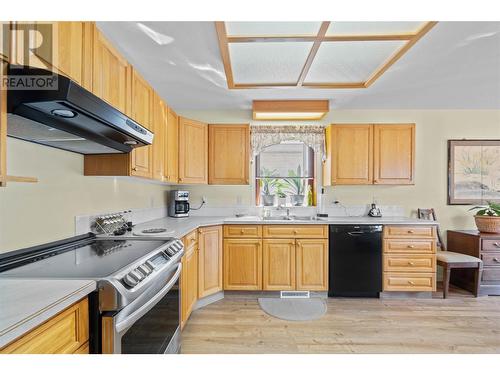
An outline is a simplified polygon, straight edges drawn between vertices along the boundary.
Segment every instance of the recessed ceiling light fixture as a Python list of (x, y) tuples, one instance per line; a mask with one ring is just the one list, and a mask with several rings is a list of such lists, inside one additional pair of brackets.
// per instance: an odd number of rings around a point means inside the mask
[(329, 111), (329, 100), (253, 100), (253, 120), (321, 120)]
[(160, 45), (166, 45), (172, 43), (175, 39), (171, 37), (158, 32), (149, 27), (142, 23), (138, 22), (137, 25), (141, 31), (142, 31), (148, 36), (155, 42)]

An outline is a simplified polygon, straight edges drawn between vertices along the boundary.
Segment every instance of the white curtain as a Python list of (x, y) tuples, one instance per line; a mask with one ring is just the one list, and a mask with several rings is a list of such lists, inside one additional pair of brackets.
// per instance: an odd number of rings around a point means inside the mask
[(261, 152), (266, 147), (286, 141), (300, 141), (314, 149), (315, 153), (320, 155), (324, 161), (325, 153), (325, 130), (324, 126), (312, 125), (288, 125), (284, 126), (264, 125), (259, 125), (257, 126), (251, 126), (251, 144), (253, 156), (255, 156)]

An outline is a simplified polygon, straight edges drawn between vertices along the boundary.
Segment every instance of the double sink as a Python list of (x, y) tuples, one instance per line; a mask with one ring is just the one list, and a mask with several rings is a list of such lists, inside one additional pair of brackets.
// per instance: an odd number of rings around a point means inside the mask
[(262, 217), (263, 222), (264, 221), (323, 221), (324, 219), (319, 217), (313, 216), (306, 216), (286, 215), (280, 215), (282, 216), (278, 216)]

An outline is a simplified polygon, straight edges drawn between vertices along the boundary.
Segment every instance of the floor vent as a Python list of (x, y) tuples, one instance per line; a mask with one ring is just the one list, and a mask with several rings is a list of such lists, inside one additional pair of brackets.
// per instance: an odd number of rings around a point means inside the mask
[(280, 294), (280, 298), (310, 298), (310, 292), (308, 291), (281, 291)]

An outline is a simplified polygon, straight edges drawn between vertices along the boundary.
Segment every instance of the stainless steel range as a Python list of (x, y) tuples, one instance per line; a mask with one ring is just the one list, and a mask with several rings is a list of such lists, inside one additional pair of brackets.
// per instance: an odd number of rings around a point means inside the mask
[(146, 238), (134, 239), (102, 238), (90, 233), (85, 235), (0, 255), (0, 277), (68, 279), (92, 279), (97, 281), (98, 292), (90, 298), (91, 306), (91, 351), (95, 353), (128, 353), (132, 354), (177, 353), (180, 348), (180, 299), (179, 280), (183, 250), (183, 243), (176, 239), (159, 239)]

